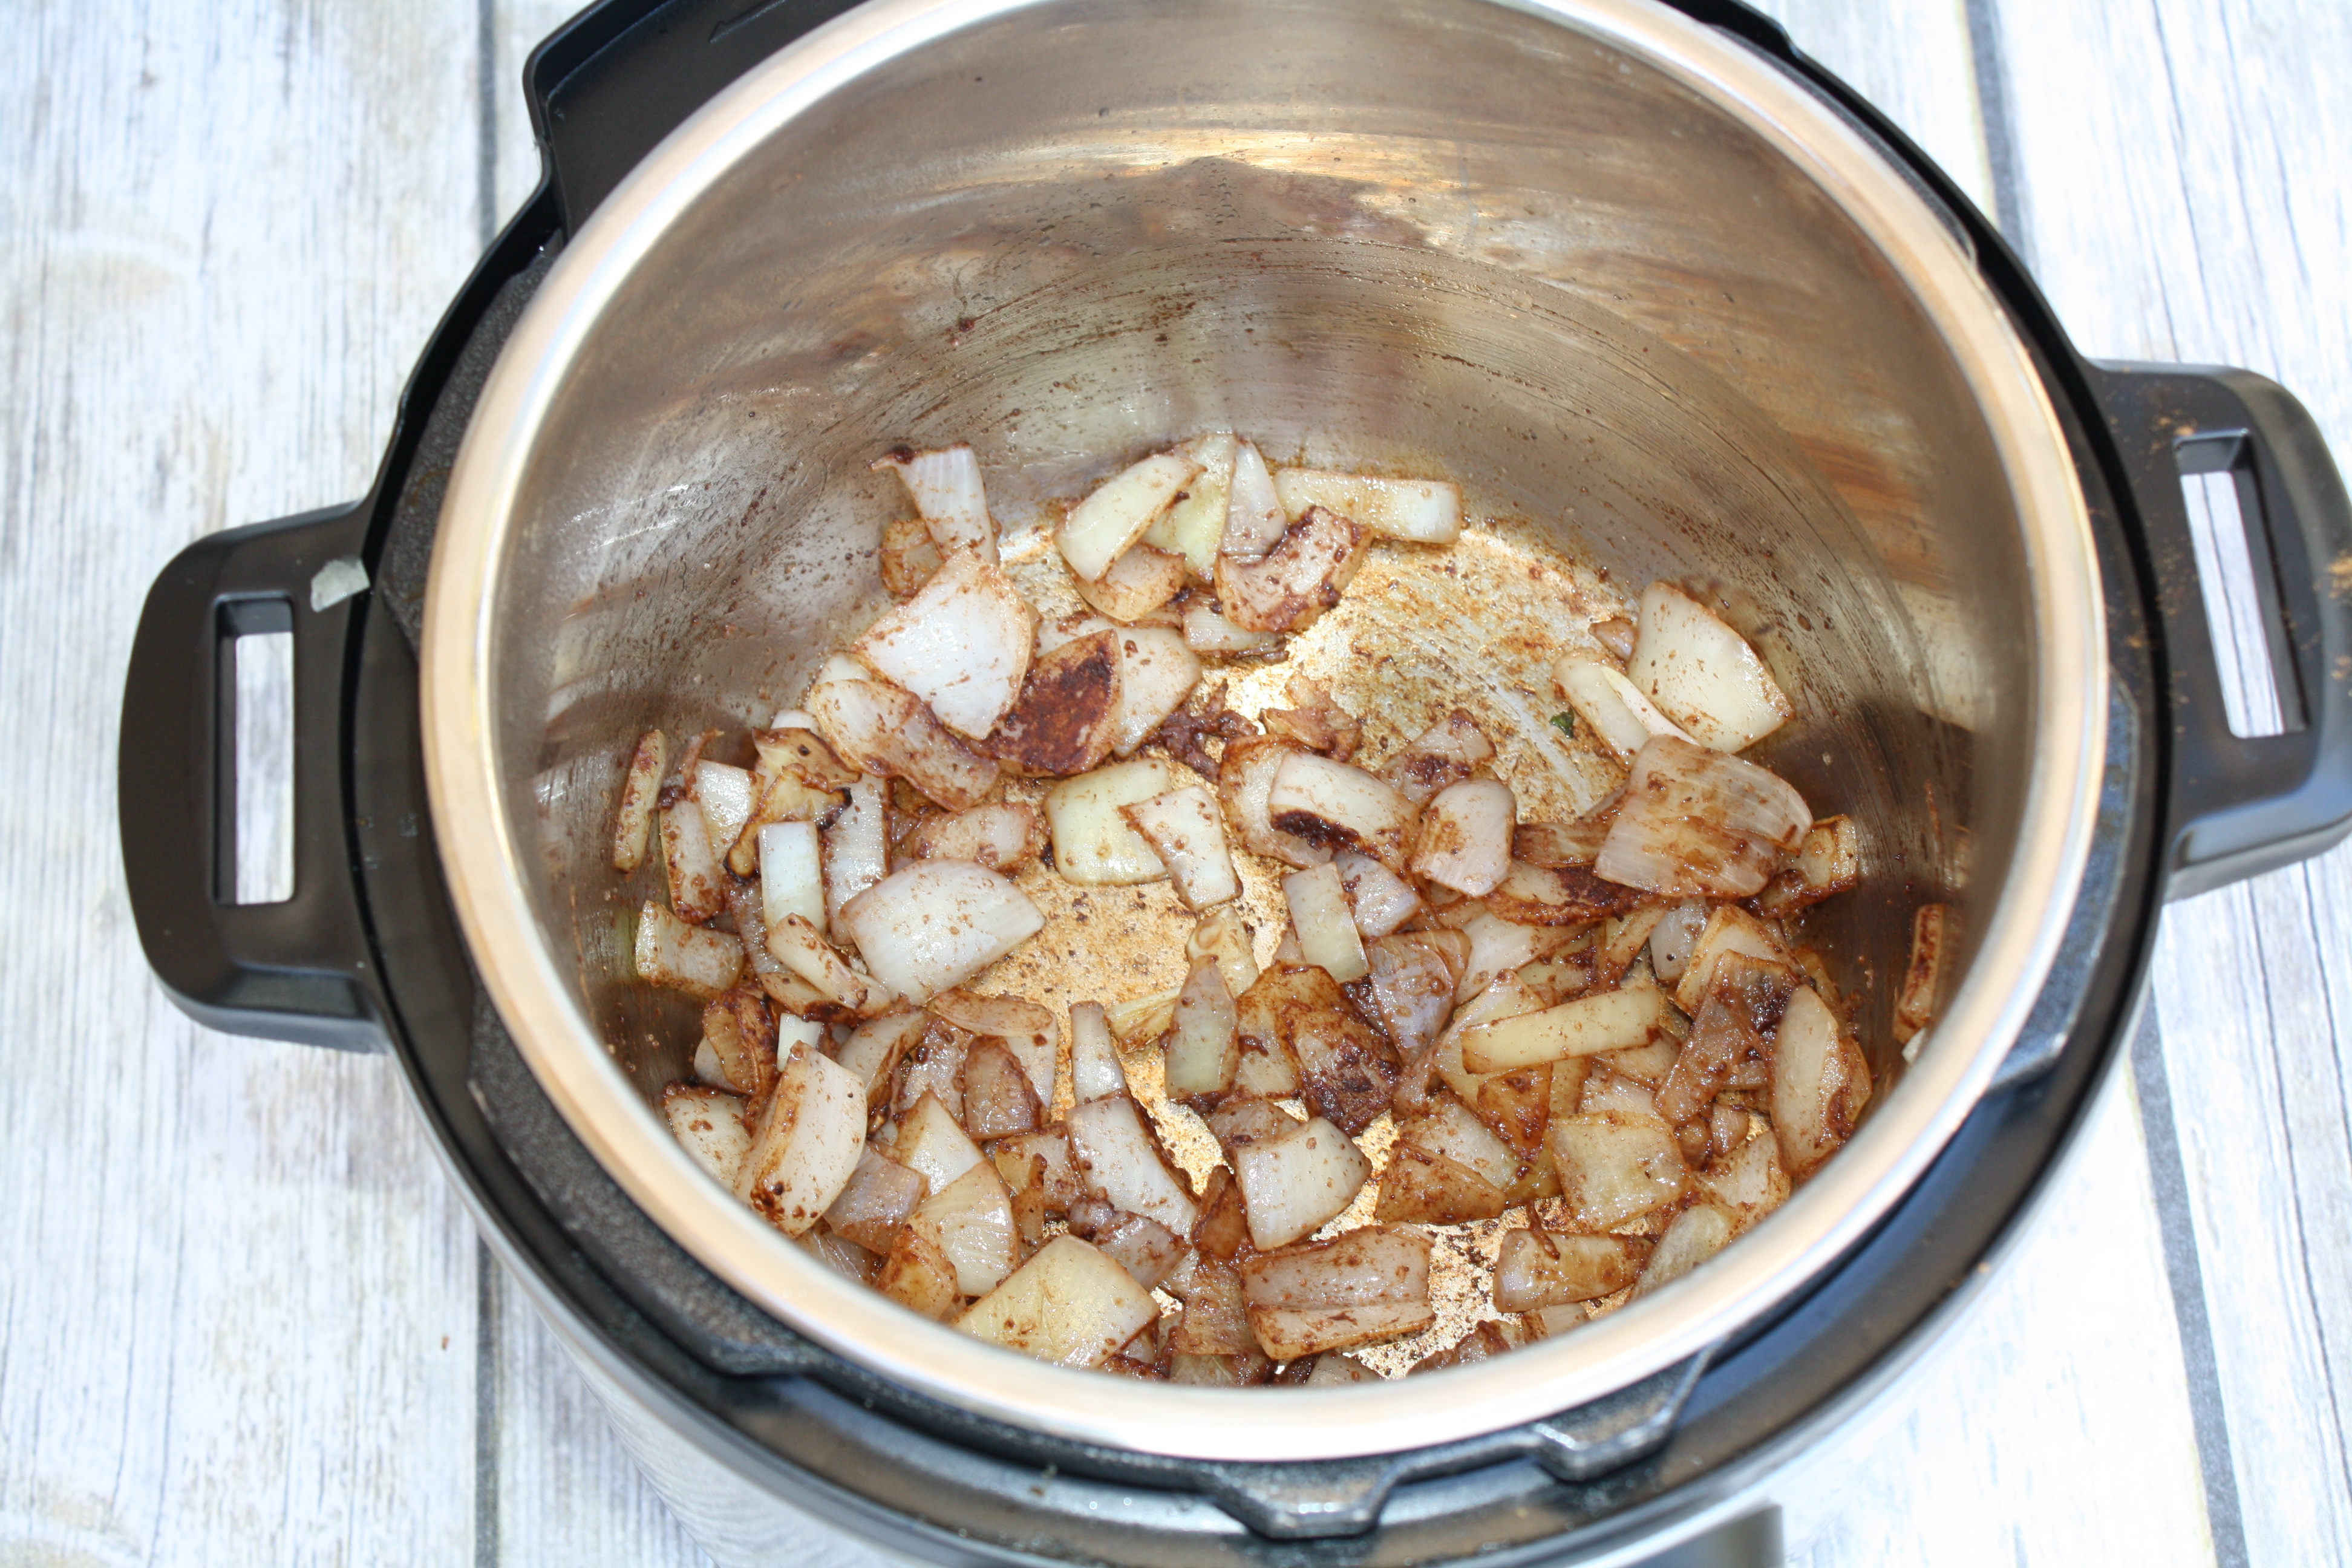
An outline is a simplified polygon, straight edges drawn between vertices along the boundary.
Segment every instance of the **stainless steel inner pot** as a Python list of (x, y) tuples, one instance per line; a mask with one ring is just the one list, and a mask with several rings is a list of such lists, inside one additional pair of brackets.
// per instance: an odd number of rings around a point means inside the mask
[[(1884, 1212), (1956, 1129), (2019, 1031), (2073, 902), (2101, 769), (2105, 634), (2087, 521), (2044, 388), (1961, 240), (1867, 137), (1738, 40), (1639, 1), (884, 0), (841, 17), (757, 68), (657, 148), (568, 246), (499, 358), (450, 481), (426, 608), (424, 695), (429, 784), (449, 885), (477, 961), (526, 1059), (572, 1128), (656, 1223), (748, 1297), (841, 1354), (928, 1394), (1016, 1425), (1139, 1451), (1237, 1459), (1297, 1459), (1406, 1449), (1510, 1426), (1580, 1404), (1706, 1348), (1801, 1287)], [(1763, 749), (1815, 806), (1861, 819), (1867, 879), (1815, 929), (1846, 984), (1875, 986), (1861, 1024), (1882, 1088), (1854, 1141), (1777, 1215), (1706, 1268), (1622, 1311), (1508, 1357), (1407, 1382), (1307, 1392), (1148, 1385), (1039, 1365), (921, 1321), (818, 1264), (698, 1173), (647, 1104), (691, 1051), (692, 1009), (625, 984), (626, 913), (652, 885), (622, 884), (603, 863), (621, 763), (642, 728), (764, 723), (832, 647), (885, 605), (872, 552), (901, 500), (867, 461), (897, 443), (973, 442), (1009, 531), (1140, 452), (1220, 426), (1253, 432), (1281, 456), (1455, 476), (1495, 531), (1541, 540), (1633, 590), (1662, 574), (1716, 594), (1796, 699), (1801, 716)], [(1937, 898), (1959, 906), (1962, 960), (1926, 1047), (1906, 1068), (1886, 1032), (1914, 904)]]

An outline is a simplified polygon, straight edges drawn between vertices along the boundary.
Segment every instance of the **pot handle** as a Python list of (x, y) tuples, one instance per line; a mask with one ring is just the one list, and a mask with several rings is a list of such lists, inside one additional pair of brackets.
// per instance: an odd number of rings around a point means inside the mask
[(857, 0), (605, 0), (583, 10), (537, 46), (525, 64), (523, 87), (547, 181), (558, 196), (564, 232), (571, 235), (646, 154), (711, 98), (776, 50), (854, 6)]
[[(140, 617), (127, 672), (119, 748), (118, 813), (130, 903), (146, 957), (172, 1001), (201, 1024), (224, 1032), (357, 1049), (376, 1049), (382, 1042), (368, 942), (358, 903), (340, 756), (345, 647), (365, 574), (358, 561), (370, 510), (364, 501), (215, 533), (184, 549), (153, 582)], [(236, 903), (236, 647), (238, 637), (274, 631), (292, 634), (293, 891), (280, 903)]]
[[(2128, 472), (2156, 586), (2167, 657), (2172, 736), (2168, 898), (2187, 897), (2320, 854), (2352, 832), (2352, 502), (2316, 424), (2296, 398), (2265, 377), (2234, 368), (2100, 363), (2095, 388)], [(2188, 474), (2232, 474), (2273, 660), (2284, 733), (2239, 737), (2230, 728), (2180, 479)]]

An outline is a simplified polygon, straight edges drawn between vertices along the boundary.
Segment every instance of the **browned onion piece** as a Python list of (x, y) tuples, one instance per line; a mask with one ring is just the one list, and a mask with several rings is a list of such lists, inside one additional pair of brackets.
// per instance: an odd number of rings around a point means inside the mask
[(1415, 1332), (1433, 1321), (1428, 1274), (1430, 1243), (1423, 1237), (1376, 1226), (1352, 1231), (1327, 1242), (1303, 1245), (1258, 1256), (1242, 1264), (1244, 1295), (1251, 1330), (1268, 1354), (1284, 1362)]
[(979, 805), (997, 782), (997, 763), (977, 756), (940, 723), (922, 702), (911, 694), (878, 681), (835, 679), (814, 687), (804, 700), (821, 736), (845, 761), (868, 773), (901, 777), (933, 802), (953, 812)]
[(639, 740), (628, 763), (617, 809), (611, 861), (615, 870), (625, 873), (633, 872), (642, 861), (647, 844), (650, 824), (667, 757), (667, 742), (661, 731), (647, 731)]
[(1759, 890), (1799, 844), (1812, 817), (1795, 789), (1760, 766), (1664, 735), (1647, 742), (1634, 760), (1624, 798), (1594, 865), (1595, 873), (1605, 879), (1669, 898), (1747, 898)]
[(1216, 594), (1225, 617), (1246, 630), (1275, 633), (1297, 632), (1335, 605), (1363, 561), (1369, 535), (1354, 521), (1321, 507), (1310, 507), (1265, 555), (1253, 562), (1221, 553), (1216, 566)]
[(1311, 752), (1293, 751), (1284, 757), (1267, 793), (1265, 809), (1271, 828), (1326, 848), (1353, 847), (1372, 857), (1395, 872), (1405, 871), (1414, 828), (1414, 808), (1378, 777), (1360, 768)]
[(1301, 673), (1292, 672), (1286, 689), (1293, 709), (1269, 708), (1261, 712), (1260, 721), (1268, 734), (1345, 763), (1353, 756), (1360, 739), (1360, 726), (1355, 717), (1338, 706), (1323, 684)]
[(1906, 1044), (1932, 1022), (1939, 998), (1948, 922), (1948, 907), (1940, 903), (1918, 906), (1914, 916), (1912, 942), (1905, 985), (1896, 1004), (1894, 1025), (1895, 1039)]
[(1442, 789), (1464, 780), (1492, 761), (1496, 753), (1493, 744), (1466, 712), (1457, 709), (1418, 736), (1383, 767), (1381, 776), (1414, 805), (1423, 805)]
[(1649, 1251), (1639, 1239), (1615, 1237), (1564, 1235), (1529, 1229), (1515, 1229), (1505, 1234), (1494, 1278), (1494, 1300), (1497, 1310), (1511, 1312), (1535, 1311), (1549, 1307), (1595, 1300), (1633, 1285)]
[(1301, 869), (1331, 859), (1332, 849), (1272, 826), (1269, 802), (1276, 777), (1286, 760), (1305, 753), (1283, 742), (1264, 736), (1230, 740), (1219, 765), (1217, 790), (1228, 822), (1244, 847)]

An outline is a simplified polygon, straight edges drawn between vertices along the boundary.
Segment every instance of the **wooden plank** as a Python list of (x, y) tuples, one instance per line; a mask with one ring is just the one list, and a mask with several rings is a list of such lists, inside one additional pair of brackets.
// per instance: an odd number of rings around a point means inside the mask
[(2201, 1564), (2212, 1562), (2179, 1342), (2175, 1331), (2128, 1070), (2110, 1079), (2040, 1216), (1962, 1322), (1873, 1417), (1842, 1430), (1780, 1492), (1790, 1513), (1791, 1563), (1808, 1568), (1895, 1563), (1972, 1568), (2050, 1563)]
[[(2310, 405), (2340, 458), (2352, 447), (2352, 175), (2341, 157), (2352, 115), (2336, 86), (2352, 65), (2352, 16), (2327, 4), (2070, 0), (2005, 9), (2005, 55), (2032, 250), (2042, 283), (2084, 351), (2105, 356), (2243, 364), (2281, 380)], [(2158, 959), (2158, 992), (2179, 1136), (2250, 1562), (2345, 1561), (2352, 1552), (2345, 1407), (2352, 1394), (2352, 1135), (2347, 1134), (2347, 1055), (2352, 1052), (2352, 988), (2342, 962), (2351, 949), (2352, 854), (2341, 849), (2315, 863), (2177, 906), (2168, 916)]]
[(241, 0), (204, 7), (121, 1), (20, 12), (0, 93), (9, 198), (0, 209), (1, 345), (8, 366), (0, 451), (0, 729), (44, 752), (39, 786), (0, 792), (0, 989), (11, 1001), (0, 1057), (9, 1086), (0, 1152), (0, 1553), (13, 1561), (457, 1562), (471, 1550), (474, 1244), (386, 1061), (204, 1034), (167, 1005), (147, 975), (121, 892), (114, 823), (114, 722), (139, 597), (173, 551), (205, 531), (348, 498), (374, 469), (400, 382), (471, 256), (469, 214), (447, 195), (471, 189), (470, 122), (429, 111), (437, 91), (470, 107), (472, 8), (459, 0), (322, 8)]

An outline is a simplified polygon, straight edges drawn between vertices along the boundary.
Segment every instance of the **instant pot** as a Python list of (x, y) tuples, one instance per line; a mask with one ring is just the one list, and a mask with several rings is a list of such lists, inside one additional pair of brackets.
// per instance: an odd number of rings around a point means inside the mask
[[(2134, 1016), (2160, 902), (2320, 852), (2352, 824), (2352, 507), (2310, 417), (2280, 388), (2243, 371), (2086, 363), (1986, 222), (1890, 124), (1728, 0), (873, 0), (869, 5), (617, 0), (582, 15), (533, 53), (525, 81), (547, 177), (458, 295), (417, 367), (374, 489), (355, 504), (213, 536), (175, 559), (149, 595), (128, 678), (121, 813), (132, 905), (151, 964), (179, 1005), (215, 1028), (394, 1054), (485, 1236), (585, 1369), (656, 1484), (715, 1558), (785, 1561), (804, 1512), (919, 1561), (1153, 1563), (1740, 1563), (1778, 1560), (1771, 1476), (1898, 1375), (2022, 1223)], [(1202, 428), (1239, 428), (1322, 461), (1441, 468), (1481, 506), (1621, 576), (1702, 584), (1759, 646), (1799, 707), (1763, 760), (1864, 828), (1866, 871), (1814, 938), (1858, 990), (1879, 1090), (1850, 1146), (1740, 1247), (1635, 1305), (1504, 1359), (1390, 1384), (1278, 1393), (1144, 1385), (1036, 1365), (878, 1306), (701, 1178), (646, 1108), (691, 1041), (678, 1005), (628, 985), (604, 844), (621, 759), (639, 730), (763, 717), (881, 604), (870, 552), (897, 500), (866, 460), (894, 443), (976, 445), (1002, 518), (1033, 510), (1123, 458)], [(283, 903), (236, 904), (234, 647), (257, 631), (293, 634), (295, 888)], [(2284, 732), (2241, 738), (2225, 721), (2180, 482), (2233, 474), (2279, 677)], [(1957, 938), (1935, 1028), (1898, 1054), (1885, 1023), (1919, 902), (1948, 904)]]

